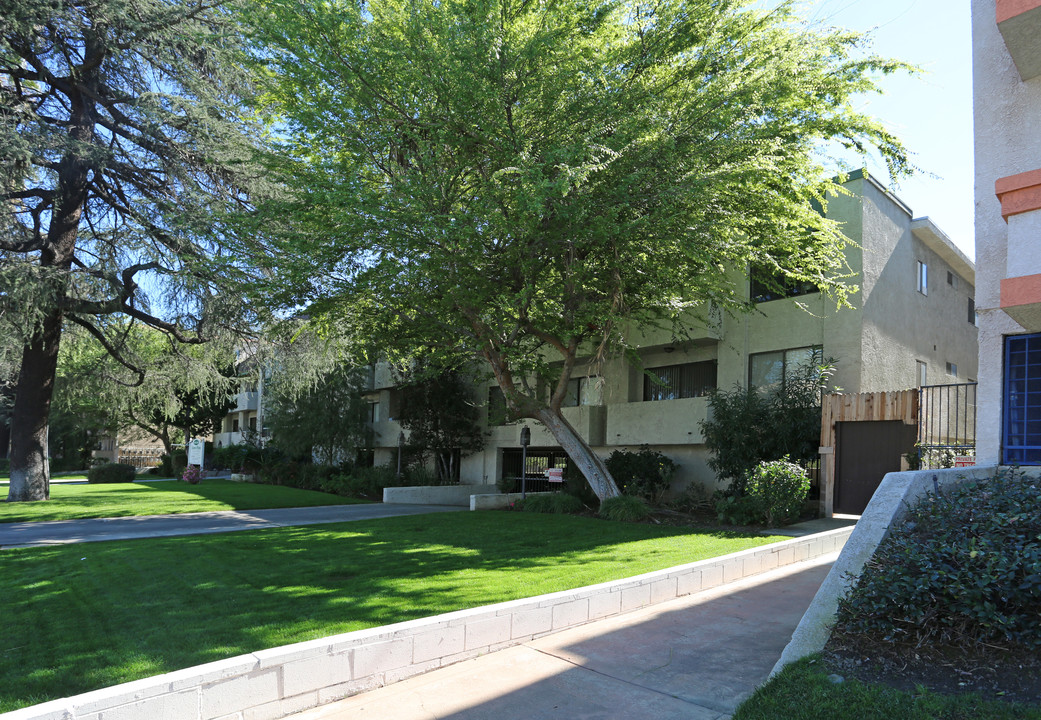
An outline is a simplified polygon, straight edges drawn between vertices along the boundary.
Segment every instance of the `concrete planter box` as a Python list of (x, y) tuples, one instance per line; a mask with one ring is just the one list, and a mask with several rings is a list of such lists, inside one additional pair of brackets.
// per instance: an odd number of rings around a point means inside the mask
[(469, 507), (471, 503), (470, 496), (476, 494), (490, 494), (499, 492), (495, 484), (488, 485), (460, 485), (401, 487), (385, 488), (383, 494), (383, 503), (445, 505), (464, 507)]

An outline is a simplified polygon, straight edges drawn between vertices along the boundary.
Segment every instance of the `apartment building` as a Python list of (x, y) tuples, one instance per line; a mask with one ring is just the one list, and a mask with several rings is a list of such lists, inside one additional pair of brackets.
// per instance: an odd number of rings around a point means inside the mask
[(979, 270), (979, 408), (977, 418), (977, 459), (979, 464), (1041, 465), (1041, 240), (1041, 40), (1041, 0), (972, 0), (972, 20), (975, 142), (975, 209), (976, 253)]
[[(782, 298), (748, 277), (747, 268), (734, 268), (756, 306), (755, 312), (734, 316), (718, 315), (683, 338), (635, 327), (629, 334), (630, 343), (639, 349), (639, 365), (618, 358), (608, 363), (597, 378), (580, 364), (573, 376), (565, 416), (599, 455), (607, 456), (616, 449), (634, 449), (645, 444), (670, 456), (678, 465), (676, 485), (695, 480), (713, 488), (715, 481), (699, 425), (709, 411), (706, 395), (713, 389), (779, 382), (801, 362), (821, 357), (837, 361), (833, 383), (846, 392), (897, 390), (925, 385), (976, 381), (977, 340), (974, 265), (928, 218), (914, 218), (908, 207), (866, 172), (851, 173), (846, 186), (851, 193), (831, 199), (828, 215), (839, 222), (852, 242), (846, 253), (852, 276), (848, 281), (861, 289), (850, 298), (851, 307), (839, 309), (812, 287), (793, 287)], [(558, 468), (564, 457), (550, 434), (533, 421), (505, 423), (498, 388), (490, 380), (476, 389), (490, 434), (485, 451), (461, 460), (460, 481), (466, 484), (490, 483), (519, 472), (520, 432), (524, 425), (532, 430), (528, 454)], [(395, 419), (398, 401), (391, 372), (377, 367), (369, 394), (370, 416), (376, 435), (375, 464), (388, 463), (401, 436)]]

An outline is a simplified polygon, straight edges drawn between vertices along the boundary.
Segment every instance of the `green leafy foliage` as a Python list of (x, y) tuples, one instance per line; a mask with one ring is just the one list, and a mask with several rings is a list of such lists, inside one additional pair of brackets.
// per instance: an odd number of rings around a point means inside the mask
[(578, 514), (584, 511), (585, 507), (579, 499), (564, 492), (544, 493), (531, 494), (515, 504), (525, 512), (557, 514)]
[(800, 466), (789, 461), (787, 457), (780, 460), (761, 462), (750, 475), (746, 487), (747, 497), (753, 500), (761, 516), (770, 527), (797, 519), (810, 489), (810, 480), (805, 470)]
[(129, 465), (125, 465), (116, 463), (105, 463), (89, 469), (87, 475), (88, 482), (93, 483), (127, 483), (134, 482), (136, 475), (135, 468)]
[(728, 493), (739, 496), (744, 494), (748, 476), (759, 463), (786, 457), (797, 463), (811, 461), (818, 456), (821, 416), (820, 395), (833, 371), (834, 361), (829, 359), (819, 364), (801, 366), (783, 382), (766, 389), (737, 387), (730, 392), (716, 391), (709, 396), (709, 419), (702, 421), (701, 426), (706, 445), (713, 453), (709, 463), (721, 481), (728, 483)]
[[(42, 500), (48, 492), (47, 429), (62, 335), (73, 325), (112, 358), (126, 387), (142, 388), (145, 370), (126, 349), (126, 334), (133, 326), (148, 325), (173, 343), (199, 344), (256, 320), (255, 306), (240, 292), (230, 291), (252, 275), (247, 262), (261, 231), (235, 236), (230, 218), (255, 194), (273, 191), (254, 161), (268, 134), (248, 105), (256, 76), (244, 66), (246, 37), (231, 3), (204, 4), (190, 0), (101, 0), (89, 3), (5, 2), (0, 32), (0, 107), (5, 108), (0, 128), (0, 338), (0, 375), (4, 375), (13, 344), (22, 364), (13, 410), (11, 446), (12, 477), (9, 500)], [(243, 239), (234, 252), (228, 252), (233, 237)]]
[(316, 378), (313, 384), (299, 391), (286, 394), (274, 394), (268, 409), (267, 424), (271, 427), (272, 443), (291, 457), (308, 459), (313, 455), (316, 461), (323, 464), (333, 465), (354, 459), (358, 450), (372, 445), (372, 431), (364, 417), (365, 402), (362, 396), (365, 385), (365, 372), (360, 370), (339, 366)]
[(625, 328), (639, 325), (705, 331), (714, 309), (746, 310), (745, 283), (731, 270), (755, 262), (771, 271), (845, 297), (844, 235), (817, 210), (838, 188), (820, 152), (832, 141), (867, 153), (876, 148), (897, 177), (907, 168), (904, 149), (882, 124), (853, 109), (852, 98), (877, 91), (876, 76), (905, 66), (864, 52), (860, 36), (801, 23), (787, 2), (767, 12), (748, 0), (691, 0), (523, 3), (506, 0), (380, 0), (362, 5), (339, 0), (264, 0), (250, 15), (262, 44), (258, 75), (272, 80), (267, 99), (289, 129), (284, 155), (272, 163), (297, 192), (289, 202), (259, 203), (266, 230), (284, 230), (269, 277), (286, 307), (300, 306), (402, 366), (427, 355), (452, 368), (479, 359), (496, 379), (511, 417), (539, 419), (569, 452), (601, 499), (619, 493), (608, 471), (574, 429), (559, 420), (570, 376), (582, 356), (600, 362), (627, 349)]
[(715, 509), (717, 518), (720, 522), (735, 525), (750, 525), (760, 522), (761, 516), (759, 505), (756, 499), (748, 496), (739, 496), (716, 492), (715, 497)]
[(650, 509), (646, 501), (642, 497), (627, 495), (607, 499), (602, 502), (597, 514), (604, 519), (622, 522), (637, 522), (644, 519), (650, 515)]
[(451, 482), (456, 480), (459, 472), (458, 461), (483, 449), (488, 435), (479, 425), (480, 413), (471, 388), (457, 372), (437, 372), (415, 365), (400, 385), (401, 407), (398, 419), (403, 430), (407, 433), (409, 447), (418, 449), (422, 466), (431, 455), (435, 464), (437, 480)]
[(865, 634), (877, 641), (917, 647), (924, 645), (970, 649), (979, 643), (1041, 651), (1041, 494), (1039, 481), (1009, 470), (984, 481), (972, 482), (927, 495), (910, 508), (906, 522), (884, 539), (866, 566), (856, 586), (839, 602), (837, 632)]
[(606, 459), (605, 463), (624, 494), (640, 497), (652, 504), (659, 504), (663, 495), (669, 488), (676, 466), (673, 460), (662, 453), (651, 449), (645, 445), (636, 452), (625, 450), (616, 450)]

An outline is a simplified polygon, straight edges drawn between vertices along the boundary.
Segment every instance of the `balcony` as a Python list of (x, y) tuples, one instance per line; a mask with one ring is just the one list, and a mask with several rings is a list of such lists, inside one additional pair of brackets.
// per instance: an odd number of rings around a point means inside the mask
[(246, 392), (238, 393), (236, 397), (236, 404), (234, 410), (236, 412), (255, 410), (258, 410), (258, 403), (259, 393), (254, 391), (252, 392)]
[(1041, 169), (998, 179), (995, 185), (995, 192), (1001, 204), (1002, 214), (1008, 223), (1005, 272), (1000, 287), (1000, 307), (1007, 314), (1026, 329), (1033, 332), (1041, 331), (1041, 247), (1036, 241), (1041, 228)]
[(997, 25), (1022, 80), (1026, 81), (1041, 75), (1041, 43), (1036, 42), (1041, 33), (1041, 0), (997, 0), (996, 7)]
[(700, 444), (704, 441), (699, 422), (705, 420), (708, 414), (708, 399), (704, 397), (614, 404), (608, 406), (606, 436), (606, 446), (631, 445), (679, 445)]

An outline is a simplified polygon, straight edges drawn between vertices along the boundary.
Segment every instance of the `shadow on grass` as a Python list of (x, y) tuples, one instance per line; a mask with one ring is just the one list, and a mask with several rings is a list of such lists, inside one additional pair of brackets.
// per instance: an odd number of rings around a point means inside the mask
[(266, 648), (466, 608), (582, 586), (728, 553), (771, 541), (758, 535), (692, 534), (679, 528), (613, 523), (593, 519), (513, 513), (465, 513), (461, 512), (278, 530), (6, 551), (0, 554), (0, 589), (5, 599), (5, 631), (0, 642), (0, 712), (46, 698), (62, 696)]

